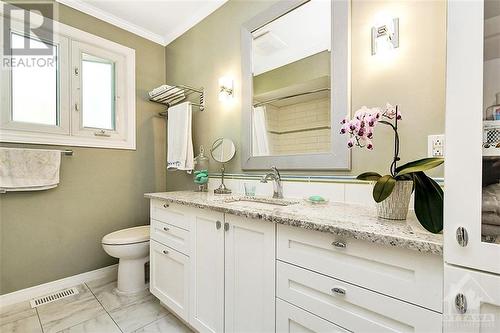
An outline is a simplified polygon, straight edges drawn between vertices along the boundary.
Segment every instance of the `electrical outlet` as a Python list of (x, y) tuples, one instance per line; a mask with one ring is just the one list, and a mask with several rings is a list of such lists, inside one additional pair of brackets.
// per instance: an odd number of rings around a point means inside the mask
[(445, 136), (446, 135), (443, 134), (439, 135), (429, 135), (428, 138), (428, 157), (444, 157), (445, 153)]

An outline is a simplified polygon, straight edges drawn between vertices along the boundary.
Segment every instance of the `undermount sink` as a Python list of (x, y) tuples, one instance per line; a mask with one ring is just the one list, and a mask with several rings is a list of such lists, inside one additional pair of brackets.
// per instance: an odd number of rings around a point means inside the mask
[(243, 197), (235, 197), (225, 200), (226, 203), (235, 203), (240, 202), (254, 203), (270, 205), (279, 206), (287, 206), (299, 203), (299, 201), (295, 200), (279, 199), (275, 198), (259, 197), (253, 197), (245, 196)]

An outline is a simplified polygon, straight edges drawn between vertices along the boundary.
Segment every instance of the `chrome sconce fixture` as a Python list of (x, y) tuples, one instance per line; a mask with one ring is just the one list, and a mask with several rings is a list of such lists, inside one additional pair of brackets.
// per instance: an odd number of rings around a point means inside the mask
[(234, 81), (232, 78), (228, 77), (222, 77), (220, 78), (219, 79), (219, 88), (218, 97), (219, 101), (223, 101), (222, 102), (231, 100), (233, 98), (234, 94)]
[(371, 32), (371, 54), (375, 55), (379, 52), (381, 48), (386, 49), (393, 49), (399, 47), (399, 18), (395, 18), (390, 22), (380, 26), (376, 26), (372, 27)]

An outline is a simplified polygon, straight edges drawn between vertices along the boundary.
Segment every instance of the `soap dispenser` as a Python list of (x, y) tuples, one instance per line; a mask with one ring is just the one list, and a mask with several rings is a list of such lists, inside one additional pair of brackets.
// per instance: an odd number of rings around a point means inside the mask
[(200, 145), (200, 151), (199, 155), (194, 158), (194, 182), (196, 185), (195, 191), (200, 192), (208, 192), (208, 179), (209, 179), (208, 175), (209, 159), (205, 154), (204, 147)]

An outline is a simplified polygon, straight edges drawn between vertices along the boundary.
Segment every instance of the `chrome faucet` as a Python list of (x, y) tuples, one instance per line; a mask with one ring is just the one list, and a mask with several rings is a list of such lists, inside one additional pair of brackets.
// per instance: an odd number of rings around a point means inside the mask
[(283, 187), (281, 181), (281, 177), (278, 169), (274, 166), (270, 169), (273, 171), (269, 173), (262, 177), (261, 182), (262, 183), (267, 183), (269, 179), (270, 180), (273, 180), (273, 198), (283, 199)]

